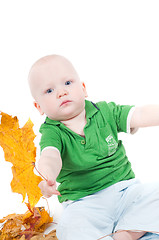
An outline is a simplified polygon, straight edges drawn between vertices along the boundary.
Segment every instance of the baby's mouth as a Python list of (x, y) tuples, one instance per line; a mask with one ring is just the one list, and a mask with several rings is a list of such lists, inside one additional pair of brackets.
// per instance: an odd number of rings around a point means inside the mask
[(69, 100), (66, 100), (62, 102), (60, 106), (62, 106), (68, 103), (73, 102)]

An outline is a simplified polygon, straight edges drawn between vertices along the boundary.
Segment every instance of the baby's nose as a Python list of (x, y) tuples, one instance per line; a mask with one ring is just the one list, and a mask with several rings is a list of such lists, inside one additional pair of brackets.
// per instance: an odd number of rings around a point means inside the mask
[(57, 96), (59, 98), (60, 98), (68, 94), (68, 92), (64, 89), (62, 89), (58, 91)]

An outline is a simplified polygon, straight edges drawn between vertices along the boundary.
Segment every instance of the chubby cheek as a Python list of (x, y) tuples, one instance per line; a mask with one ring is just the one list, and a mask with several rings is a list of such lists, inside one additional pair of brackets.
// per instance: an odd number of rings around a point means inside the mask
[(43, 105), (42, 108), (44, 112), (47, 116), (52, 115), (55, 111), (56, 113), (56, 103), (55, 102), (50, 100), (51, 99), (45, 99), (45, 101), (43, 101)]
[(73, 95), (76, 99), (80, 99), (81, 100), (85, 99), (85, 93), (82, 87), (80, 85), (80, 87), (72, 89), (72, 91), (71, 95)]
[(77, 91), (74, 96), (75, 101), (77, 105), (76, 106), (77, 110), (76, 108), (77, 111), (82, 111), (85, 107), (85, 96), (83, 92), (84, 91)]

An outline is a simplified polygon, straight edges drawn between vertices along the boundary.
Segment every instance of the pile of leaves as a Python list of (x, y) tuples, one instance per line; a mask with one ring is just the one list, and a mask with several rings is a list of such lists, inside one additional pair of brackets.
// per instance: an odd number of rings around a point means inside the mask
[(0, 231), (0, 239), (3, 240), (8, 240), (12, 239), (19, 240), (17, 239), (25, 240), (25, 239), (29, 240), (33, 240), (40, 239), (40, 240), (45, 239), (52, 239), (57, 240), (56, 235), (56, 231), (54, 230), (48, 234), (47, 235), (43, 234), (43, 233), (49, 224), (53, 222), (53, 218), (49, 216), (48, 212), (43, 208), (45, 207), (35, 207), (34, 206), (33, 211), (28, 204), (28, 211), (24, 214), (11, 214), (4, 218), (0, 220), (0, 223), (3, 223), (3, 227)]
[(36, 148), (34, 144), (34, 140), (35, 136), (33, 129), (33, 122), (29, 119), (25, 125), (21, 129), (19, 126), (19, 122), (17, 117), (13, 117), (5, 113), (1, 112), (0, 137), (0, 146), (2, 147), (4, 152), (5, 160), (12, 163), (12, 168), (13, 178), (11, 182), (11, 187), (12, 191), (21, 194), (23, 198), (23, 203), (27, 196), (28, 201), (26, 204), (29, 210), (24, 214), (11, 214), (4, 218), (0, 220), (2, 224), (0, 231), (0, 239), (3, 240), (19, 239), (23, 240), (50, 239), (57, 239), (55, 230), (48, 235), (44, 235), (43, 233), (46, 228), (53, 220), (53, 219), (43, 207), (34, 207), (38, 202), (42, 196), (41, 190), (38, 185), (42, 179), (41, 177), (36, 175), (34, 172), (36, 157)]

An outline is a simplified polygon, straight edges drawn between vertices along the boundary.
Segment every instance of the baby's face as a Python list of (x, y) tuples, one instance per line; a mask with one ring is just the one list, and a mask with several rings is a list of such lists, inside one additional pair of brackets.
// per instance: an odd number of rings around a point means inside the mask
[(85, 104), (85, 98), (87, 94), (86, 92), (85, 85), (81, 83), (77, 73), (70, 62), (63, 58), (57, 57), (44, 62), (36, 66), (31, 70), (30, 77), (30, 84), (32, 93), (35, 99), (35, 105), (41, 114), (45, 113), (48, 117), (54, 120), (63, 121), (68, 120), (80, 114), (84, 110)]

